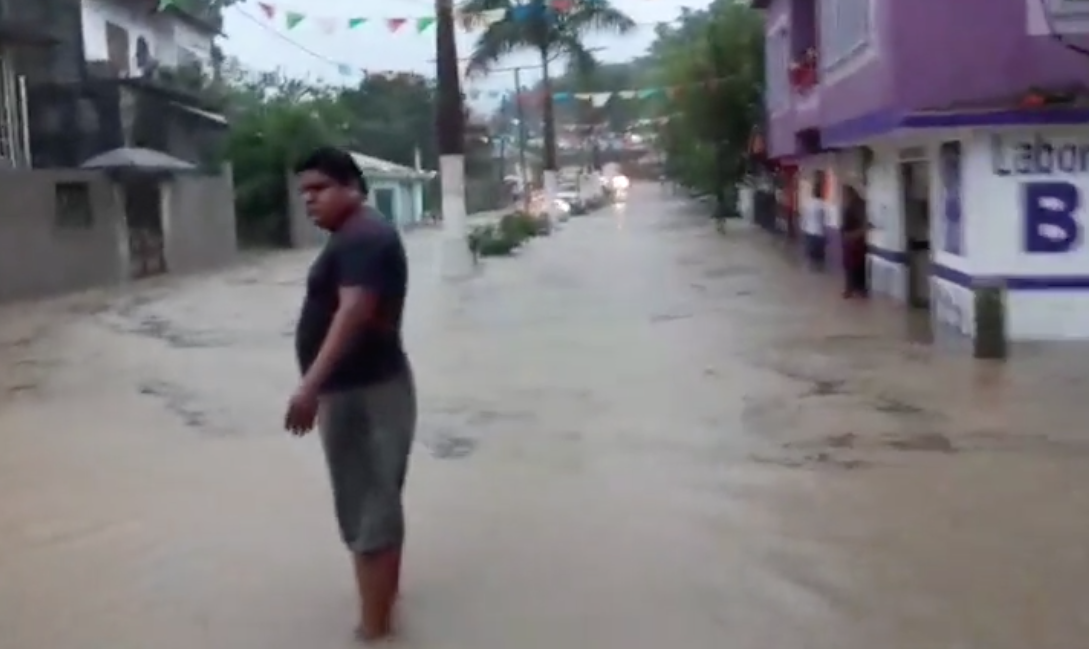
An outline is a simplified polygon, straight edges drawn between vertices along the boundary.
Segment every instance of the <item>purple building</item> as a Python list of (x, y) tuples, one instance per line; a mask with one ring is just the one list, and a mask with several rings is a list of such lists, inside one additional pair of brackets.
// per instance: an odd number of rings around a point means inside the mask
[(1089, 214), (1089, 144), (1089, 0), (751, 0), (766, 16), (767, 149), (770, 157), (788, 164), (805, 237), (838, 270), (843, 191), (848, 184), (864, 196), (870, 225), (867, 256), (871, 291), (929, 311), (937, 325), (971, 336), (977, 332), (973, 294), (981, 281), (1007, 286), (1006, 328), (1014, 339), (1089, 338), (1089, 257), (1079, 250), (1086, 238), (1081, 221)]
[[(1066, 34), (1069, 44), (1089, 48), (1089, 38), (1075, 36), (1089, 31), (1089, 0), (754, 0), (755, 7), (766, 10), (768, 145), (772, 157), (810, 155), (831, 147), (849, 146), (903, 128), (987, 124), (993, 117), (935, 119), (933, 112), (975, 112), (981, 108), (1013, 108), (1015, 99), (1031, 88), (1062, 89), (1084, 86), (1089, 79), (1089, 57), (1053, 38), (1052, 33)], [(805, 90), (791, 85), (790, 63), (802, 60), (808, 48), (815, 48), (817, 58), (814, 84)]]

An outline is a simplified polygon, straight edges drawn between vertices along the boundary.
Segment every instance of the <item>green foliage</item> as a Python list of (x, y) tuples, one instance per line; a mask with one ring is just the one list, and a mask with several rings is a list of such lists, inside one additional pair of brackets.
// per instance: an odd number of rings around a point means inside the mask
[(243, 240), (281, 245), (286, 243), (290, 195), (286, 175), (297, 159), (318, 145), (331, 144), (407, 166), (415, 165), (415, 151), (419, 149), (424, 167), (434, 169), (438, 165), (434, 142), (433, 85), (421, 76), (370, 77), (355, 87), (318, 86), (276, 73), (249, 73), (234, 62), (226, 62), (220, 83), (225, 109), (232, 123), (225, 156), (233, 165), (239, 233)]
[(535, 216), (526, 212), (519, 211), (504, 215), (497, 223), (478, 225), (471, 228), (468, 237), (468, 246), (474, 257), (501, 256), (511, 255), (526, 242), (534, 237), (550, 235), (551, 231), (547, 218)]
[[(732, 187), (745, 179), (747, 148), (752, 135), (762, 118), (763, 88), (763, 18), (745, 2), (734, 0), (715, 0), (706, 10), (683, 10), (677, 26), (659, 25), (649, 57), (656, 85), (681, 87), (687, 90), (676, 94), (662, 107), (661, 116), (668, 120), (658, 134), (660, 146), (666, 154), (665, 172), (672, 179), (701, 193), (715, 194), (721, 209), (729, 202)], [(697, 87), (709, 80), (715, 80), (710, 86)]]

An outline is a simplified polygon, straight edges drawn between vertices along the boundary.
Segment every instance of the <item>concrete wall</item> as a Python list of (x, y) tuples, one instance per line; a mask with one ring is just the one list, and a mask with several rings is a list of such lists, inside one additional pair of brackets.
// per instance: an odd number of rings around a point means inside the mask
[[(0, 170), (0, 202), (5, 206), (0, 212), (0, 302), (34, 298), (125, 282), (130, 278), (128, 240), (122, 197), (115, 184), (101, 173), (76, 170)], [(182, 176), (164, 184), (164, 245), (168, 272), (187, 272), (215, 267), (233, 260), (237, 250), (230, 174), (226, 171), (222, 177)], [(66, 218), (64, 210), (58, 210), (58, 184), (85, 188), (90, 199), (87, 219)]]
[(234, 205), (232, 173), (227, 167), (219, 176), (178, 176), (163, 185), (163, 222), (165, 254), (168, 271), (184, 273), (218, 267), (231, 262), (236, 256), (238, 249)]
[[(52, 170), (48, 171), (0, 171), (0, 202), (5, 206), (0, 211), (0, 302), (74, 291), (119, 282), (125, 277), (123, 225), (118, 199), (109, 181), (99, 174), (79, 171)], [(58, 182), (85, 183), (90, 196), (91, 209), (89, 222), (79, 225), (61, 222), (57, 217), (56, 188)]]

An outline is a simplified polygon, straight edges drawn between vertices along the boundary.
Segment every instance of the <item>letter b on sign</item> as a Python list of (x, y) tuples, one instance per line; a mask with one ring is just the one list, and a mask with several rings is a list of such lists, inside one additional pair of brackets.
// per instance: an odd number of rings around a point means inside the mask
[(1077, 186), (1066, 182), (1033, 182), (1023, 184), (1024, 251), (1028, 253), (1054, 254), (1068, 252), (1076, 247), (1080, 238), (1080, 228), (1075, 215), (1080, 206), (1080, 195)]

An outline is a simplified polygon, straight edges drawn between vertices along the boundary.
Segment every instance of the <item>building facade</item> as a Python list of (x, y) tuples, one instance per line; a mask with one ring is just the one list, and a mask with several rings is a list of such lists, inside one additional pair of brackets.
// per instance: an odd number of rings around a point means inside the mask
[(118, 147), (139, 147), (157, 150), (217, 172), (217, 158), (228, 122), (202, 91), (218, 67), (218, 52), (215, 42), (221, 20), (209, 10), (208, 0), (177, 0), (161, 9), (157, 0), (78, 0), (78, 53), (80, 74), (73, 78), (41, 79), (29, 85), (29, 134), (33, 166), (47, 168), (74, 167), (93, 156)]
[(175, 68), (195, 65), (211, 74), (213, 66), (215, 41), (218, 31), (216, 19), (187, 12), (181, 3), (169, 5), (160, 11), (157, 3), (146, 0), (81, 0), (81, 11), (83, 50), (86, 61), (106, 61), (121, 77), (140, 76), (151, 67)]
[[(214, 66), (215, 18), (200, 14), (205, 0), (176, 0), (177, 7), (160, 11), (157, 0), (116, 0), (111, 6), (95, 0), (0, 0), (0, 166), (0, 201), (18, 207), (0, 216), (0, 239), (8, 245), (0, 265), (0, 301), (34, 297), (169, 272), (185, 272), (226, 263), (237, 253), (231, 173), (211, 155), (226, 129), (226, 120), (201, 102), (200, 94), (165, 81), (161, 73), (199, 67), (202, 73)], [(125, 175), (78, 169), (91, 158), (122, 147), (155, 149), (194, 164), (199, 172), (181, 176), (159, 173)], [(198, 52), (191, 66), (180, 52), (183, 47)], [(105, 55), (95, 44), (96, 37), (107, 42)], [(175, 58), (158, 61), (172, 51)]]
[(1084, 0), (755, 0), (766, 15), (767, 152), (797, 177), (793, 186), (800, 212), (817, 215), (807, 235), (821, 238), (832, 268), (836, 268), (844, 184), (851, 184), (865, 194), (871, 228), (868, 238), (871, 289), (916, 308), (929, 309), (937, 325), (971, 336), (975, 334), (974, 287), (999, 281), (1007, 286), (1007, 327), (1011, 338), (1030, 340), (1089, 338), (1089, 256), (1081, 253), (1082, 190), (1089, 187), (1089, 3)]

